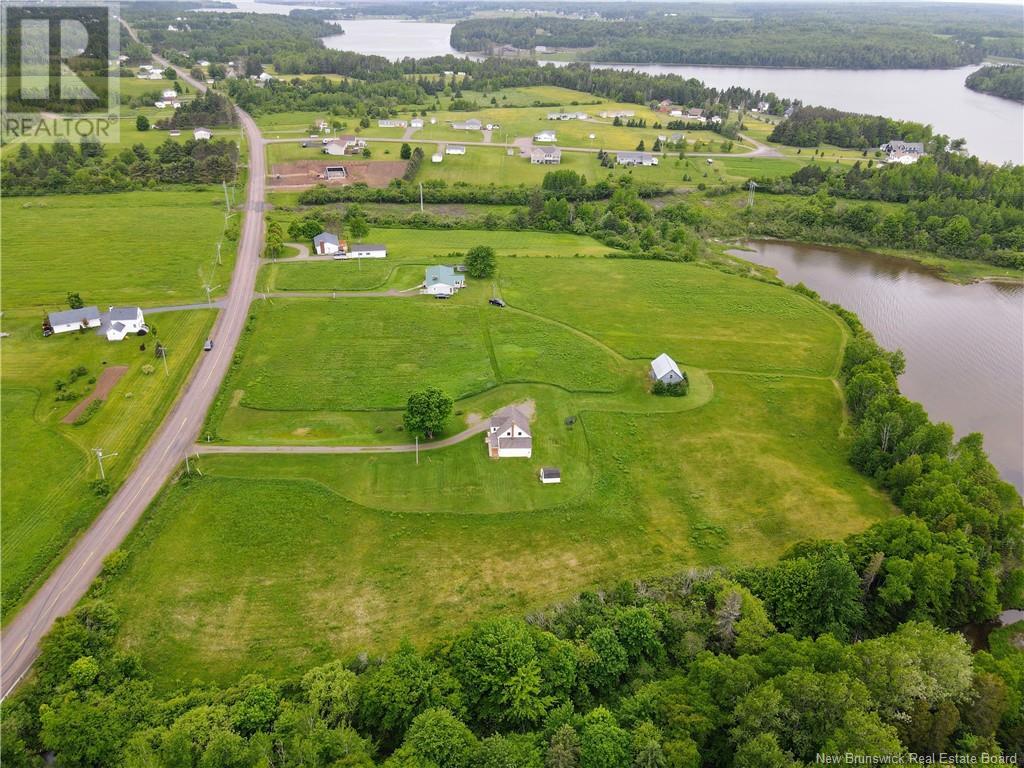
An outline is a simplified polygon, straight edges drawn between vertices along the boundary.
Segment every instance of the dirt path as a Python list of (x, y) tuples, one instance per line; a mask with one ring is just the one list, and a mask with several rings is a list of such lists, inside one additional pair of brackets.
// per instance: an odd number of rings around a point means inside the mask
[(98, 378), (92, 392), (81, 401), (62, 419), (62, 423), (71, 424), (82, 414), (91, 403), (97, 400), (105, 400), (112, 389), (128, 370), (128, 366), (111, 366), (103, 370)]
[[(204, 454), (338, 454), (401, 453), (434, 450), (455, 445), (473, 436), (486, 432), (490, 423), (490, 419), (480, 419), (470, 426), (456, 434), (437, 441), (418, 444), (412, 443), (385, 445), (221, 445), (200, 443), (195, 446), (196, 452)], [(527, 400), (494, 411), (494, 416), (501, 416), (516, 408), (528, 418), (532, 420), (535, 410), (535, 404), (533, 400)]]

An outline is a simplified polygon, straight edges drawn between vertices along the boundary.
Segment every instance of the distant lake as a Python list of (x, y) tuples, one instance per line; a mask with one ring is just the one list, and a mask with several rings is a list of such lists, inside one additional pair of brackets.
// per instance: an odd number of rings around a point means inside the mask
[(985, 449), (1003, 478), (1024, 492), (1024, 287), (1018, 284), (984, 282), (967, 285), (951, 284), (917, 262), (856, 250), (771, 241), (758, 241), (745, 244), (754, 250), (734, 252), (741, 258), (776, 269), (780, 278), (790, 284), (802, 282), (828, 300), (855, 312), (883, 347), (904, 350), (907, 368), (899, 383), (903, 395), (922, 404), (933, 420), (951, 422), (958, 437), (971, 432), (983, 432)]
[[(715, 88), (738, 86), (775, 92), (778, 96), (800, 99), (805, 103), (932, 124), (937, 132), (966, 139), (971, 153), (994, 163), (1011, 162), (1024, 165), (1024, 108), (1014, 102), (968, 90), (963, 84), (967, 75), (978, 67), (972, 66), (946, 70), (849, 70), (613, 64), (597, 64), (593, 66), (635, 70), (653, 74), (677, 74), (687, 78), (696, 78)], [(328, 48), (384, 56), (395, 61), (408, 56), (461, 55), (450, 46), (451, 23), (430, 23), (393, 20), (363, 20), (339, 21), (346, 34), (323, 39)]]

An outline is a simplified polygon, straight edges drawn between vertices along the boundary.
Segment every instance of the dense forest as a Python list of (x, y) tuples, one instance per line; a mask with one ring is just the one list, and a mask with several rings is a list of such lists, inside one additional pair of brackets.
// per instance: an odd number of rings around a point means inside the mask
[[(669, 577), (626, 581), (522, 618), (498, 617), (475, 623), (421, 651), (403, 642), (388, 653), (355, 654), (283, 679), (248, 674), (227, 687), (196, 683), (171, 691), (156, 691), (140, 659), (116, 645), (118, 617), (103, 599), (108, 581), (129, 565), (133, 542), (109, 557), (88, 598), (46, 637), (32, 682), (4, 704), (0, 760), (13, 768), (42, 764), (44, 753), (61, 766), (96, 767), (305, 768), (384, 765), (390, 768), (701, 768), (796, 768), (815, 762), (818, 755), (917, 756), (919, 760), (950, 752), (980, 761), (1024, 751), (1024, 661), (1015, 627), (994, 634), (992, 650), (972, 655), (963, 638), (945, 630), (990, 618), (1023, 595), (1020, 497), (991, 467), (975, 434), (954, 442), (950, 426), (931, 423), (921, 407), (900, 396), (896, 383), (903, 356), (881, 350), (853, 315), (833, 306), (851, 332), (841, 371), (852, 418), (851, 463), (888, 490), (903, 513), (841, 541), (804, 541), (774, 564), (737, 570), (691, 569)], [(178, 482), (201, 483), (203, 478), (184, 475)]]
[(229, 182), (235, 179), (239, 154), (237, 144), (228, 140), (196, 141), (190, 138), (182, 143), (169, 139), (151, 151), (140, 143), (108, 157), (103, 144), (82, 142), (77, 150), (65, 141), (50, 146), (40, 145), (33, 149), (23, 142), (15, 152), (8, 153), (2, 164), (3, 185), (2, 194), (6, 196), (25, 195), (106, 193), (139, 189), (165, 184), (193, 184)]
[(1016, 65), (987, 65), (970, 74), (965, 81), (966, 87), (976, 91), (1024, 103), (1024, 66)]
[(859, 8), (837, 5), (807, 5), (717, 4), (713, 15), (705, 5), (689, 4), (640, 4), (629, 9), (593, 8), (589, 15), (490, 18), (481, 16), (457, 22), (451, 36), (452, 46), (461, 51), (490, 51), (501, 46), (511, 46), (532, 56), (536, 48), (577, 50), (588, 60), (617, 62), (844, 68), (918, 68), (953, 67), (981, 61), (985, 55), (1015, 56), (1024, 46), (1017, 9), (895, 4), (873, 7), (868, 15)]
[(879, 116), (863, 115), (822, 107), (800, 107), (788, 118), (778, 123), (769, 137), (769, 141), (800, 147), (814, 147), (824, 144), (857, 149), (877, 148), (891, 140), (926, 142), (931, 138), (931, 127), (908, 121), (901, 121)]

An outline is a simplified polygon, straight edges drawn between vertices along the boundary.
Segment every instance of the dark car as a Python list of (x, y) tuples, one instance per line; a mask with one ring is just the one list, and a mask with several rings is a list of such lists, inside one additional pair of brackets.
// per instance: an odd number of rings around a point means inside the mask
[(206, 351), (211, 351), (213, 348), (213, 340), (208, 338), (204, 344), (203, 350)]
[(489, 304), (494, 306), (501, 307), (505, 307), (506, 303), (502, 299), (498, 298), (489, 298)]

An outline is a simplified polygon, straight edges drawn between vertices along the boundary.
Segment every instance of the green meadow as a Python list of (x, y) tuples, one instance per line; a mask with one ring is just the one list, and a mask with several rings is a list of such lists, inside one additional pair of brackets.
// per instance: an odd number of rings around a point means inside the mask
[(194, 302), (206, 298), (201, 285), (209, 279), (213, 284), (226, 282), (233, 265), (235, 243), (225, 238), (221, 251), (221, 265), (216, 264), (217, 245), (225, 226), (225, 197), (219, 186), (185, 191), (145, 191), (99, 195), (0, 198), (3, 221), (0, 244), (4, 254), (2, 296), (4, 307), (66, 308), (65, 297), (68, 292), (79, 292), (87, 304), (107, 305), (129, 303), (148, 306)]
[[(179, 392), (214, 318), (212, 311), (177, 312), (147, 316), (154, 335), (112, 343), (92, 332), (60, 334), (44, 339), (40, 331), (40, 312), (33, 310), (18, 310), (4, 314), (4, 330), (12, 335), (2, 340), (4, 362), (1, 383), (4, 449), (0, 454), (2, 477), (3, 536), (0, 542), (0, 573), (4, 586), (2, 609), (4, 617), (53, 566), (74, 536), (88, 525), (107, 500), (93, 492), (89, 484), (100, 476), (92, 449), (98, 447), (112, 457), (104, 463), (111, 489), (115, 489), (130, 471), (148, 439)], [(80, 426), (61, 422), (78, 401), (57, 400), (57, 380), (68, 381), (71, 369), (84, 366), (86, 374), (66, 387), (81, 398), (93, 391), (93, 383), (108, 366), (128, 366), (125, 373), (90, 420)], [(155, 339), (168, 347), (167, 370), (152, 356)]]
[[(472, 282), (449, 302), (426, 297), (300, 298), (260, 301), (208, 424), (212, 439), (255, 444), (379, 444), (408, 442), (401, 426), (401, 406), (410, 392), (432, 384), (459, 398), (440, 438), (457, 433), (509, 403), (533, 403), (534, 456), (527, 460), (489, 460), (480, 435), (441, 449), (413, 453), (345, 455), (209, 455), (201, 458), (202, 478), (169, 487), (128, 542), (128, 569), (108, 583), (107, 593), (124, 619), (122, 645), (140, 654), (161, 685), (194, 678), (224, 680), (244, 671), (290, 671), (369, 648), (435, 639), (460, 622), (504, 611), (523, 612), (626, 574), (656, 574), (688, 566), (764, 563), (807, 534), (840, 537), (891, 513), (888, 501), (846, 463), (843, 400), (832, 378), (846, 337), (837, 317), (789, 289), (695, 265), (600, 258), (559, 258), (501, 256), (494, 280)], [(690, 394), (682, 398), (655, 398), (646, 390), (649, 359), (664, 350), (675, 356), (691, 378)], [(535, 475), (542, 465), (562, 468), (562, 485), (542, 486)], [(486, 304), (496, 290), (510, 303), (504, 310)]]

